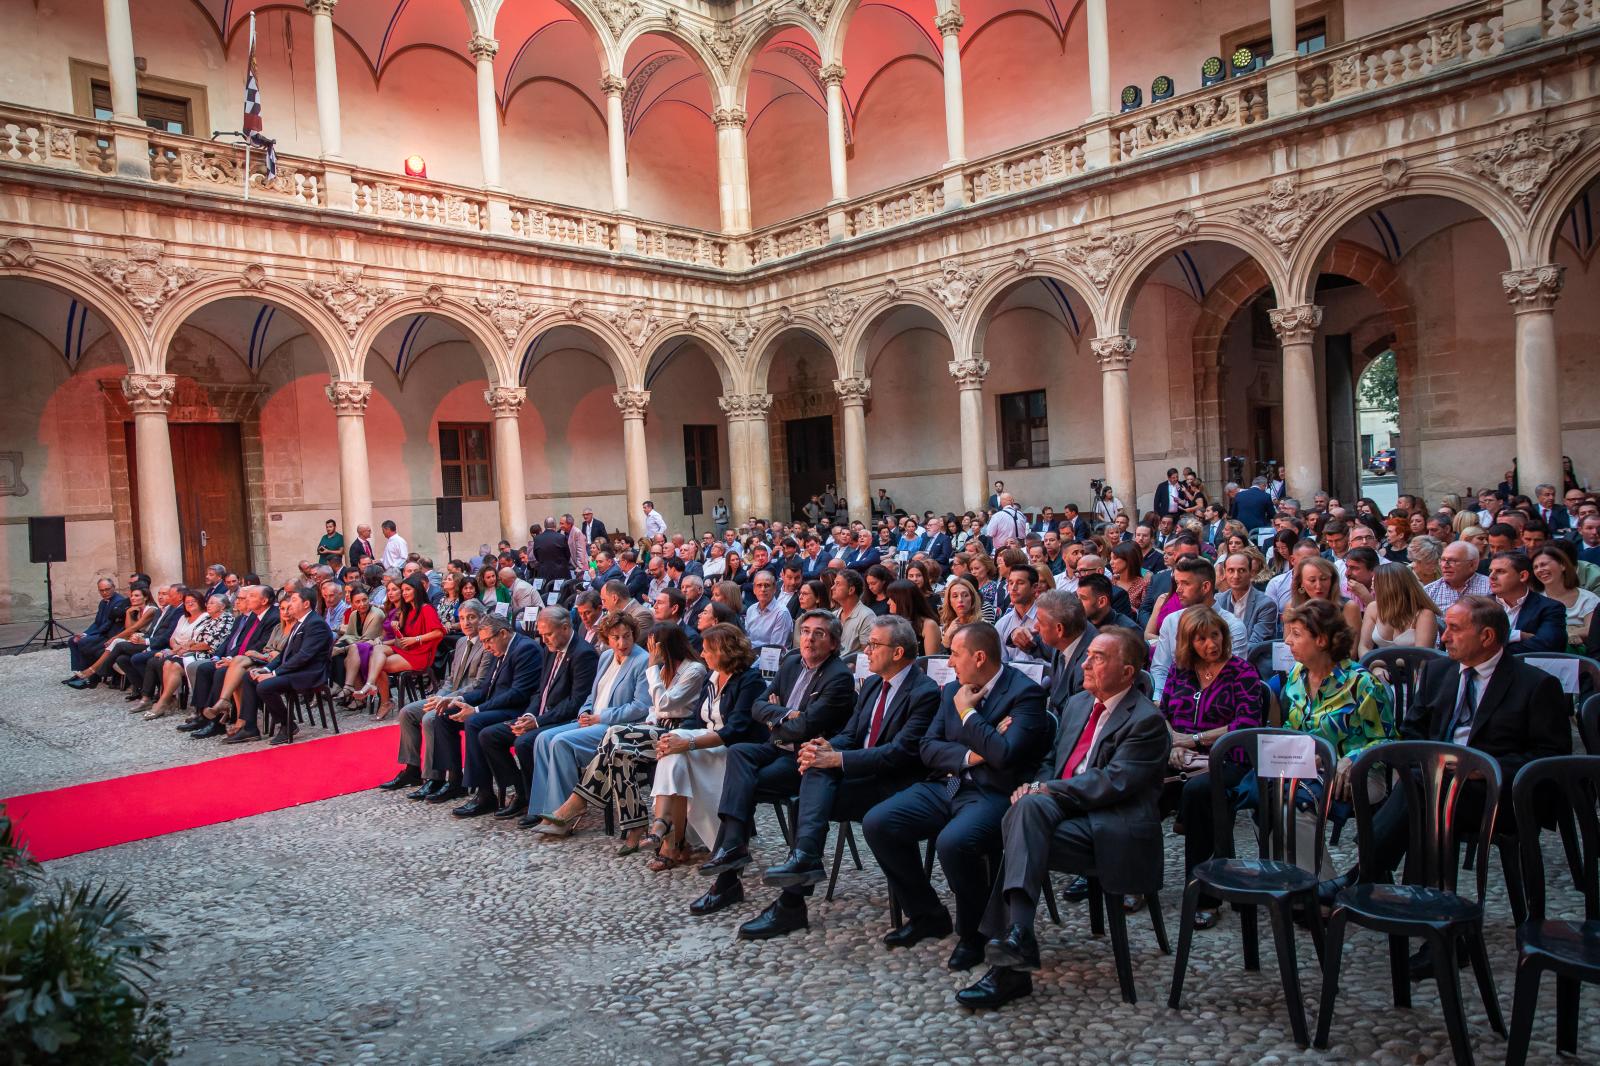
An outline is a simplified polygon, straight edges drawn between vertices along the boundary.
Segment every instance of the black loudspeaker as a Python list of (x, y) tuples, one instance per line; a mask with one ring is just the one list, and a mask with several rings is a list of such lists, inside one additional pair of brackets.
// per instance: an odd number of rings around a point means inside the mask
[(463, 531), (462, 511), (462, 502), (460, 497), (436, 497), (436, 531), (440, 533), (454, 533)]
[(684, 517), (698, 516), (704, 514), (702, 492), (701, 487), (687, 486), (683, 490)]
[(28, 522), (30, 562), (36, 564), (44, 563), (63, 562), (67, 560), (64, 516), (29, 517)]

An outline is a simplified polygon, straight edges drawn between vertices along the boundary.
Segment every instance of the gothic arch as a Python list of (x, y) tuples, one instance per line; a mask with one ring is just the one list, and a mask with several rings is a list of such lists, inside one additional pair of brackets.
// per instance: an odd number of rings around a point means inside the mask
[(707, 81), (708, 93), (714, 108), (723, 104), (722, 91), (729, 87), (728, 76), (712, 56), (708, 55), (702, 42), (692, 39), (685, 26), (661, 16), (650, 16), (635, 22), (626, 28), (616, 47), (616, 70), (621, 77), (628, 52), (641, 37), (652, 34), (673, 41), (698, 68)]
[(697, 319), (693, 322), (672, 323), (650, 336), (641, 354), (639, 388), (644, 388), (654, 364), (667, 344), (678, 339), (690, 339), (700, 346), (717, 371), (721, 390), (725, 394), (733, 391), (738, 381), (739, 360), (733, 353), (723, 337), (701, 320)]
[(765, 324), (751, 341), (748, 350), (754, 355), (748, 357), (746, 373), (742, 385), (748, 392), (767, 392), (772, 365), (782, 341), (791, 333), (799, 333), (813, 338), (828, 352), (834, 363), (836, 370), (839, 365), (839, 350), (831, 340), (831, 334), (826, 326), (809, 314), (791, 312)]
[(601, 358), (612, 371), (618, 388), (626, 390), (642, 389), (643, 371), (622, 353), (633, 350), (631, 343), (603, 318), (584, 307), (548, 309), (536, 314), (526, 323), (510, 351), (513, 370), (501, 383), (521, 386), (521, 357), (544, 332), (557, 327), (568, 327), (588, 335), (595, 343), (597, 357)]
[[(1265, 284), (1275, 292), (1284, 292), (1288, 265), (1272, 245), (1253, 230), (1239, 222), (1226, 219), (1198, 219), (1190, 217), (1184, 227), (1175, 226), (1136, 237), (1138, 243), (1129, 257), (1117, 270), (1109, 282), (1103, 303), (1104, 319), (1097, 319), (1097, 325), (1106, 336), (1128, 332), (1135, 303), (1148, 277), (1165, 261), (1185, 248), (1200, 243), (1218, 243), (1235, 249), (1255, 265)], [(1207, 302), (1223, 286), (1220, 281), (1207, 296)]]
[(1042, 258), (1018, 269), (1009, 265), (994, 271), (978, 285), (970, 301), (958, 335), (953, 339), (957, 352), (968, 353), (973, 357), (981, 356), (989, 325), (998, 306), (1013, 289), (1031, 280), (1053, 280), (1066, 285), (1089, 309), (1096, 322), (1100, 319), (1099, 295), (1095, 287), (1070, 266)]
[(733, 106), (745, 108), (750, 81), (764, 46), (774, 36), (786, 29), (795, 28), (803, 30), (818, 53), (820, 66), (824, 65), (820, 58), (823, 54), (822, 31), (801, 6), (770, 11), (770, 21), (763, 22), (759, 28), (744, 40), (732, 63), (730, 77), (734, 92)]
[(268, 277), (251, 280), (240, 275), (210, 277), (184, 290), (158, 315), (152, 328), (152, 354), (159, 367), (151, 373), (164, 373), (166, 354), (178, 330), (193, 313), (212, 303), (230, 299), (248, 299), (273, 304), (294, 315), (317, 345), (327, 362), (332, 379), (359, 380), (359, 365), (352, 357), (349, 337), (322, 303), (308, 294), (303, 288)]

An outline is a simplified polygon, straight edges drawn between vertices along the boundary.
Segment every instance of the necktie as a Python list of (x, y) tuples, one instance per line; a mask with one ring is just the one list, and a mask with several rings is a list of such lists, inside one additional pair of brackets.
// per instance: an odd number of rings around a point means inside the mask
[(1461, 695), (1455, 710), (1450, 728), (1442, 739), (1447, 742), (1452, 741), (1457, 731), (1463, 728), (1470, 728), (1475, 712), (1475, 692), (1476, 672), (1474, 668), (1469, 667), (1462, 670), (1462, 680)]
[(545, 712), (549, 693), (555, 677), (561, 666), (564, 659), (564, 651), (558, 653), (547, 674), (541, 696), (540, 713), (541, 717)]
[(865, 745), (869, 749), (874, 747), (882, 730), (886, 709), (887, 700), (890, 690), (890, 684), (885, 680), (881, 685), (879, 698), (874, 711)]
[(1107, 708), (1103, 702), (1097, 701), (1093, 704), (1090, 715), (1078, 740), (1064, 765), (1061, 775), (1061, 779), (1070, 779), (1087, 756), (1093, 741), (1096, 729)]
[(260, 615), (252, 615), (249, 627), (243, 631), (242, 639), (239, 639), (235, 645), (233, 651), (236, 654), (241, 654), (248, 649), (250, 640), (254, 633), (259, 623), (260, 619)]

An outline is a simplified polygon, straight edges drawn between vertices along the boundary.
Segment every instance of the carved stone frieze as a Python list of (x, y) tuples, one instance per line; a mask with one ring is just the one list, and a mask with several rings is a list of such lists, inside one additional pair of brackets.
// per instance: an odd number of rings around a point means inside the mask
[(978, 358), (962, 360), (948, 362), (948, 372), (958, 385), (958, 389), (980, 389), (992, 367), (988, 360)]
[(862, 405), (868, 400), (871, 390), (871, 378), (851, 378), (836, 379), (833, 383), (836, 392), (845, 406)]
[(649, 339), (659, 328), (660, 320), (652, 313), (643, 300), (636, 299), (623, 308), (610, 313), (607, 318), (628, 341), (636, 351), (641, 350)]
[(1137, 340), (1125, 333), (1092, 339), (1091, 348), (1102, 372), (1128, 369), (1137, 346)]
[(1578, 149), (1581, 139), (1579, 132), (1571, 131), (1551, 137), (1546, 134), (1543, 121), (1539, 120), (1519, 127), (1508, 124), (1501, 127), (1503, 141), (1453, 161), (1450, 165), (1460, 171), (1482, 177), (1494, 183), (1525, 210), (1529, 208), (1554, 171)]
[(745, 311), (740, 309), (731, 321), (719, 324), (718, 330), (741, 358), (745, 355), (751, 342), (759, 330), (750, 323)]
[(1101, 224), (1092, 228), (1087, 240), (1066, 247), (1062, 253), (1064, 259), (1081, 270), (1100, 292), (1105, 292), (1113, 275), (1134, 251), (1136, 241), (1134, 236), (1113, 234), (1107, 225)]
[(625, 29), (642, 15), (642, 4), (635, 0), (597, 0), (597, 8), (614, 38), (620, 39)]
[(725, 71), (731, 71), (733, 62), (744, 39), (744, 33), (725, 23), (710, 31), (703, 30), (698, 34), (706, 48)]
[(526, 399), (526, 389), (522, 387), (498, 386), (490, 387), (484, 394), (485, 402), (496, 417), (516, 418)]
[(1299, 192), (1292, 178), (1280, 177), (1270, 183), (1267, 201), (1246, 206), (1238, 211), (1239, 218), (1281, 249), (1286, 249), (1294, 244), (1314, 219), (1329, 206), (1337, 194), (1332, 189), (1324, 188), (1308, 192)]
[(133, 241), (128, 244), (128, 258), (124, 260), (92, 259), (89, 265), (94, 273), (105, 278), (127, 298), (147, 326), (151, 325), (160, 308), (183, 287), (196, 281), (202, 274), (198, 269), (174, 266), (165, 262), (162, 243), (152, 241)]
[(1281, 344), (1311, 343), (1323, 319), (1323, 308), (1317, 305), (1301, 305), (1274, 309), (1268, 312), (1271, 325)]
[(619, 390), (613, 397), (614, 402), (625, 418), (638, 418), (642, 419), (645, 415), (651, 396), (650, 392), (646, 390)]
[(335, 280), (327, 282), (313, 281), (305, 283), (307, 293), (322, 302), (336, 317), (352, 338), (361, 325), (377, 307), (398, 295), (398, 290), (364, 282), (362, 266), (345, 265), (337, 268)]
[(767, 417), (773, 402), (771, 393), (748, 393), (746, 394), (730, 394), (720, 397), (718, 401), (720, 407), (731, 421), (752, 420), (762, 420)]
[(839, 288), (830, 288), (825, 293), (826, 303), (816, 313), (819, 320), (825, 325), (836, 340), (842, 339), (854, 317), (860, 308), (859, 300), (846, 296)]
[(952, 259), (942, 262), (940, 277), (927, 284), (927, 288), (944, 306), (952, 316), (959, 319), (967, 307), (983, 276), (981, 271), (964, 269), (957, 260)]
[(122, 379), (122, 391), (133, 414), (165, 414), (169, 411), (175, 395), (176, 377), (169, 374), (154, 375), (139, 373), (130, 373)]
[(1504, 292), (1515, 313), (1550, 310), (1561, 293), (1564, 281), (1564, 267), (1557, 265), (1542, 265), (1525, 270), (1504, 272), (1501, 276)]
[(635, 68), (629, 78), (623, 96), (623, 108), (626, 127), (632, 128), (636, 114), (653, 75), (664, 66), (684, 59), (681, 55), (675, 52), (665, 52), (651, 57)]
[(364, 415), (370, 401), (373, 387), (370, 381), (357, 381), (335, 380), (325, 387), (325, 394), (337, 415)]
[(536, 305), (521, 295), (513, 286), (502, 287), (493, 298), (476, 297), (473, 301), (473, 306), (486, 317), (509, 346), (514, 346), (527, 321), (538, 311)]

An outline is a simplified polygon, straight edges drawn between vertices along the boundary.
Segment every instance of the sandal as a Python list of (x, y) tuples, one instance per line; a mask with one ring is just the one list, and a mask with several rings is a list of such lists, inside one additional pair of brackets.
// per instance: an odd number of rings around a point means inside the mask
[(397, 710), (394, 701), (391, 700), (380, 705), (370, 716), (372, 721), (383, 721)]
[[(646, 834), (639, 840), (637, 850), (643, 850), (658, 851), (671, 832), (671, 824), (670, 820), (658, 817), (653, 819)], [(655, 830), (658, 824), (662, 827), (660, 831)]]
[(680, 860), (663, 855), (658, 855), (646, 862), (646, 868), (653, 872), (666, 872), (683, 864)]

